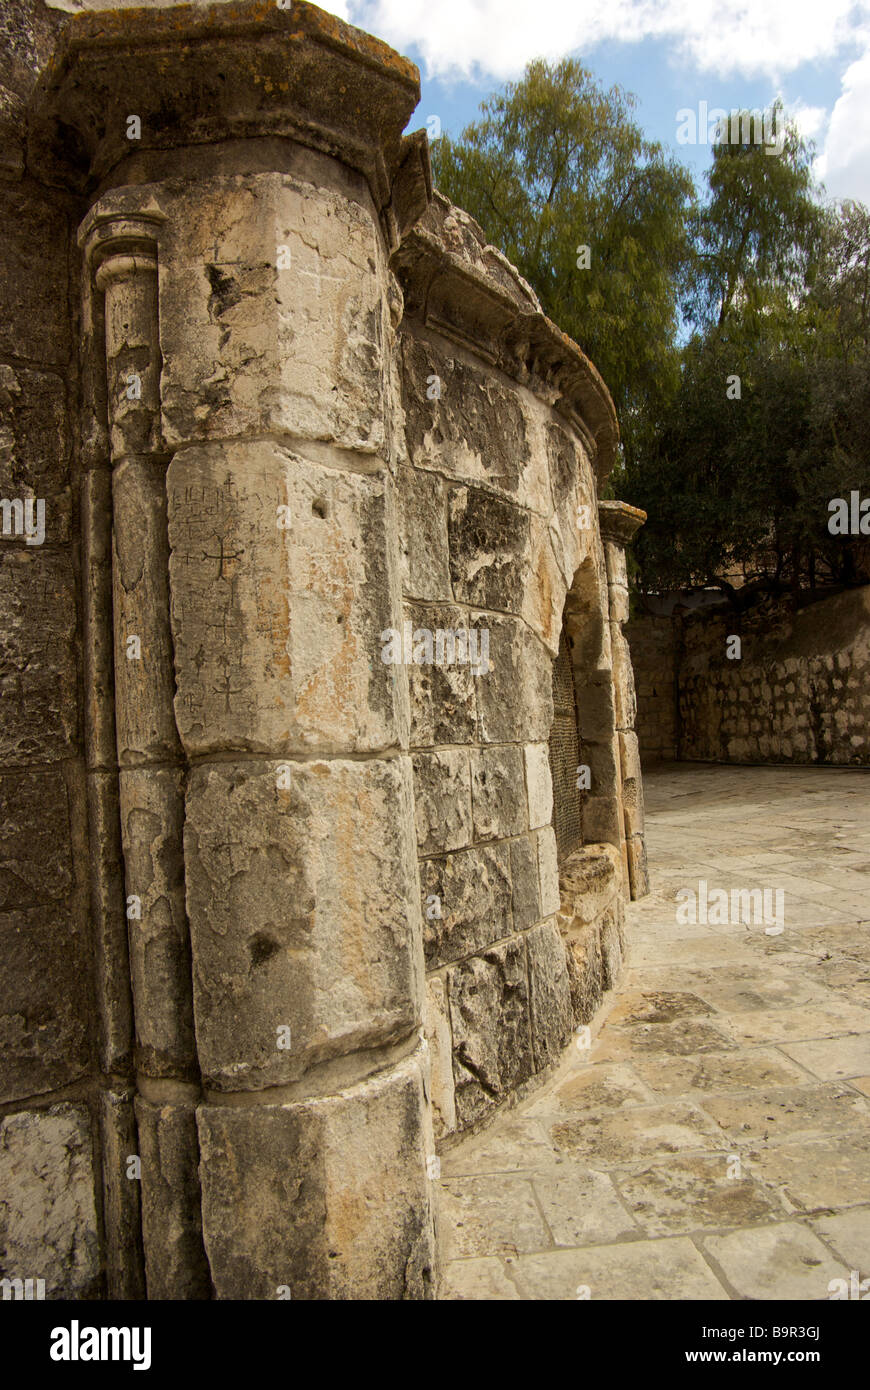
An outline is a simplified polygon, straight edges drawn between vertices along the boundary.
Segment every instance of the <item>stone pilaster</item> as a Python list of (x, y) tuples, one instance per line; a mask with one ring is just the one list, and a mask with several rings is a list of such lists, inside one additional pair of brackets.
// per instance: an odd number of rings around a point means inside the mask
[(649, 887), (643, 832), (643, 794), (638, 742), (635, 730), (636, 702), (631, 656), (623, 628), (629, 616), (629, 595), (625, 549), (647, 517), (644, 512), (621, 501), (604, 501), (599, 504), (599, 516), (606, 561), (616, 729), (615, 736), (618, 753), (624, 838), (623, 857), (626, 864), (631, 898), (636, 899), (647, 895)]
[[(108, 198), (92, 208), (80, 231), (89, 296), (101, 298), (100, 324), (105, 364), (106, 433), (111, 471), (111, 602), (105, 564), (95, 566), (101, 604), (111, 607), (116, 772), (101, 773), (104, 798), (117, 801), (96, 825), (103, 836), (120, 821), (129, 963), (135, 1023), (136, 1116), (138, 1120), (145, 1272), (149, 1296), (168, 1298), (207, 1296), (209, 1287), (200, 1232), (194, 1106), (199, 1095), (192, 994), (189, 935), (184, 898), (183, 845), (185, 766), (174, 718), (174, 661), (169, 619), (166, 456), (161, 435), (157, 232), (163, 216), (151, 206), (119, 210)], [(95, 509), (87, 518), (96, 545), (104, 545), (108, 498), (96, 472), (85, 495)], [(109, 679), (108, 643), (95, 617), (89, 646), (98, 706), (105, 698), (95, 679)], [(106, 1186), (111, 1210), (124, 1208), (114, 1188), (132, 1180), (113, 1166), (126, 1156), (107, 1148)], [(106, 1114), (115, 1117), (130, 1100), (119, 1098)], [(95, 743), (109, 732), (95, 716)], [(178, 1245), (181, 1230), (181, 1257), (173, 1261), (167, 1253)]]
[[(76, 18), (44, 89), (29, 148), (49, 179), (101, 193), (80, 231), (88, 278), (85, 452), (101, 457), (112, 488), (94, 482), (94, 611), (106, 603), (110, 552), (113, 637), (93, 623), (94, 728), (105, 745), (110, 724), (97, 685), (114, 686), (114, 754), (101, 753), (108, 796), (115, 790), (126, 882), (108, 865), (98, 887), (126, 898), (136, 1045), (136, 1115), (142, 1171), (142, 1227), (148, 1297), (337, 1298), (430, 1298), (435, 1288), (428, 1052), (421, 1033), (423, 962), (405, 672), (381, 663), (380, 631), (401, 624), (395, 484), (398, 417), (392, 364), (402, 299), (387, 260), (432, 191), (424, 138), (401, 136), (419, 94), (417, 70), (382, 45), (303, 4), (289, 10), (246, 4), (208, 11)], [(59, 128), (77, 130), (87, 161), (67, 161)], [(126, 1218), (117, 1190), (106, 1189), (119, 1230)], [(140, 121), (135, 144), (126, 139), (128, 112)], [(165, 59), (184, 37), (184, 62)]]

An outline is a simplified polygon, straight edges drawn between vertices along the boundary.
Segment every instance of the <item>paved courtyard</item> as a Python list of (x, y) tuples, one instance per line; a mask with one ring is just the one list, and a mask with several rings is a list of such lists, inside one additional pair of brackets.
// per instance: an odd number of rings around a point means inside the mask
[[(652, 895), (628, 908), (628, 966), (596, 1022), (590, 1046), (574, 1046), (545, 1087), (442, 1156), (441, 1230), (446, 1273), (443, 1297), (455, 1299), (828, 1299), (831, 1280), (870, 1277), (870, 774), (823, 769), (710, 767), (681, 764), (646, 773), (645, 787)], [(677, 923), (678, 889), (698, 891), (702, 879), (708, 889), (783, 889), (783, 924)]]

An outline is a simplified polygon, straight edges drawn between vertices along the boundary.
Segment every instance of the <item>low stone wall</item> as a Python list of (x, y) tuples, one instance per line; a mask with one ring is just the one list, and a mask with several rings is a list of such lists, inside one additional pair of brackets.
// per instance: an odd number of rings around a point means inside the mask
[[(767, 601), (741, 616), (720, 608), (670, 618), (643, 617), (630, 624), (629, 633), (638, 691), (638, 732), (644, 759), (673, 756), (696, 761), (814, 763), (853, 766), (870, 766), (870, 585), (830, 597), (795, 612), (788, 603)], [(669, 713), (664, 691), (673, 688), (677, 669), (678, 704), (672, 698)], [(740, 656), (728, 657), (728, 649), (735, 651), (734, 637), (740, 638)]]

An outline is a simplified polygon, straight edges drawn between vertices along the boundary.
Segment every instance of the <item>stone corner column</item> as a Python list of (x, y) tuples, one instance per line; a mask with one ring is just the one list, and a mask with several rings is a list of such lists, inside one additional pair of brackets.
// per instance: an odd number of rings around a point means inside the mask
[(629, 595), (626, 560), (626, 548), (646, 519), (646, 513), (621, 501), (600, 501), (599, 520), (604, 548), (607, 574), (616, 730), (615, 737), (618, 747), (618, 764), (621, 774), (621, 793), (624, 839), (622, 847), (630, 897), (637, 900), (650, 892), (644, 839), (643, 791), (637, 735), (635, 731), (636, 699), (630, 652), (623, 628), (629, 616)]
[(423, 962), (405, 671), (382, 664), (379, 633), (402, 625), (395, 484), (401, 416), (393, 395), (397, 295), (388, 257), (432, 196), (425, 139), (402, 134), (420, 97), (417, 69), (379, 42), (309, 5), (242, 4), (73, 16), (66, 61), (48, 74), (28, 146), (50, 179), (101, 194), (81, 233), (105, 338), (106, 451), (110, 451), (116, 736), (126, 891), (142, 914), (130, 924), (145, 1257), (149, 1296), (195, 1296), (200, 1269), (218, 1298), (428, 1298), (436, 1285), (428, 1052), (421, 1036)]

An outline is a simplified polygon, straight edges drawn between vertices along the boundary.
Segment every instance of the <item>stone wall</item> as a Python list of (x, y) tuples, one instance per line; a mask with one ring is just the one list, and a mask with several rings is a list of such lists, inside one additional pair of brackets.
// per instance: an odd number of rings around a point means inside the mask
[[(739, 616), (721, 608), (705, 609), (673, 618), (643, 617), (631, 623), (629, 633), (638, 686), (638, 729), (644, 757), (671, 756), (700, 761), (821, 763), (850, 766), (870, 766), (870, 586), (843, 592), (795, 611), (790, 603), (767, 601)], [(667, 709), (664, 694), (668, 682), (678, 690), (678, 706)], [(727, 657), (729, 638), (740, 637), (740, 658)], [(674, 664), (678, 671), (677, 687), (673, 682)], [(671, 744), (670, 728), (677, 730)]]
[(626, 628), (635, 678), (637, 702), (636, 727), (643, 764), (677, 759), (677, 736), (675, 667), (677, 635), (674, 620), (670, 615), (644, 614), (631, 619)]
[[(0, 1106), (0, 1268), (8, 1278), (45, 1278), (49, 1298), (429, 1298), (437, 1285), (433, 1145), (485, 1119), (557, 1060), (575, 1024), (587, 1021), (620, 968), (623, 900), (647, 891), (623, 552), (644, 514), (597, 498), (618, 443), (612, 402), (592, 364), (543, 315), (533, 293), (466, 215), (433, 193), (425, 135), (402, 135), (420, 94), (417, 69), (383, 45), (305, 4), (78, 14), (64, 23), (15, 0), (16, 59), (4, 110), (20, 138), (5, 169), (8, 216), (0, 241), (0, 362), (7, 494), (45, 498), (45, 540), (0, 539), (4, 648), (5, 971)], [(583, 846), (558, 864), (548, 755), (553, 672), (564, 625), (577, 694)]]

